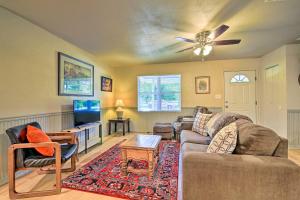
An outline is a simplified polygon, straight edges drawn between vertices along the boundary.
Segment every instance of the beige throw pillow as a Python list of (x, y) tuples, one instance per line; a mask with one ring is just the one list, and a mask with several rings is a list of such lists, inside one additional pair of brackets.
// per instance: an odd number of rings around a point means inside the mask
[(222, 153), (231, 154), (234, 150), (236, 146), (237, 142), (237, 126), (235, 122), (234, 122), (226, 126), (219, 131), (214, 137), (211, 142), (209, 146), (208, 145), (207, 153)]
[(205, 128), (205, 127), (207, 123), (210, 119), (212, 116), (212, 114), (204, 114), (200, 112), (199, 111), (196, 115), (195, 119), (193, 124), (192, 131), (199, 133), (199, 134), (204, 136), (208, 136), (208, 134)]
[(207, 123), (205, 127), (206, 131), (211, 138), (213, 138), (212, 131), (210, 130), (212, 130), (215, 123), (220, 117), (222, 114), (223, 113), (216, 113), (216, 115), (215, 113)]

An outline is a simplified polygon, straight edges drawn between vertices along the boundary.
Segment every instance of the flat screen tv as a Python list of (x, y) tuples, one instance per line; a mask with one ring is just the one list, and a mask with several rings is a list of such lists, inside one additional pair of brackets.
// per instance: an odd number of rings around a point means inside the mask
[(98, 100), (74, 100), (73, 102), (74, 120), (74, 124), (76, 127), (84, 124), (91, 123), (95, 122), (100, 121), (100, 101)]

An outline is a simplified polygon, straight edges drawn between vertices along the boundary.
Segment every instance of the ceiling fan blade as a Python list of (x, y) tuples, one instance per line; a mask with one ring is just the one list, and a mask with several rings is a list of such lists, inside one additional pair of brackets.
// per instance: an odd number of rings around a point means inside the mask
[(239, 39), (233, 39), (231, 40), (227, 40), (213, 41), (209, 43), (212, 45), (231, 45), (238, 44), (242, 41)]
[(194, 48), (195, 47), (188, 47), (190, 48), (183, 49), (176, 52), (176, 53), (180, 53)]
[(229, 27), (229, 26), (223, 24), (223, 25), (220, 26), (209, 34), (208, 38), (212, 39), (211, 40), (215, 39), (225, 32)]
[(197, 42), (191, 39), (180, 37), (176, 37), (177, 40), (185, 42), (193, 43)]

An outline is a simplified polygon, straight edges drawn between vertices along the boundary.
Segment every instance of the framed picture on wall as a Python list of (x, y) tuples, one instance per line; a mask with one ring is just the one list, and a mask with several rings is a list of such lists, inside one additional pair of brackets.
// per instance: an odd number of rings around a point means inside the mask
[(94, 96), (94, 66), (78, 59), (70, 56), (60, 52), (58, 54), (58, 96)]
[(107, 77), (101, 76), (101, 91), (112, 92), (112, 79)]
[(208, 76), (197, 76), (199, 77), (195, 77), (195, 90), (196, 94), (209, 94), (210, 92), (210, 77)]

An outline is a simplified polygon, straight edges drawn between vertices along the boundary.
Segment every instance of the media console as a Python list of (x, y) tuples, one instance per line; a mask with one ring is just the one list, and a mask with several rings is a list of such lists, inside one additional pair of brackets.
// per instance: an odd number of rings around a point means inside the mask
[(79, 147), (78, 152), (79, 153), (83, 151), (86, 153), (87, 153), (88, 149), (89, 148), (99, 143), (102, 144), (102, 123), (100, 122), (96, 122), (94, 123), (84, 124), (80, 126), (74, 128), (63, 130), (65, 132), (71, 132), (77, 135), (78, 139), (78, 143)]

